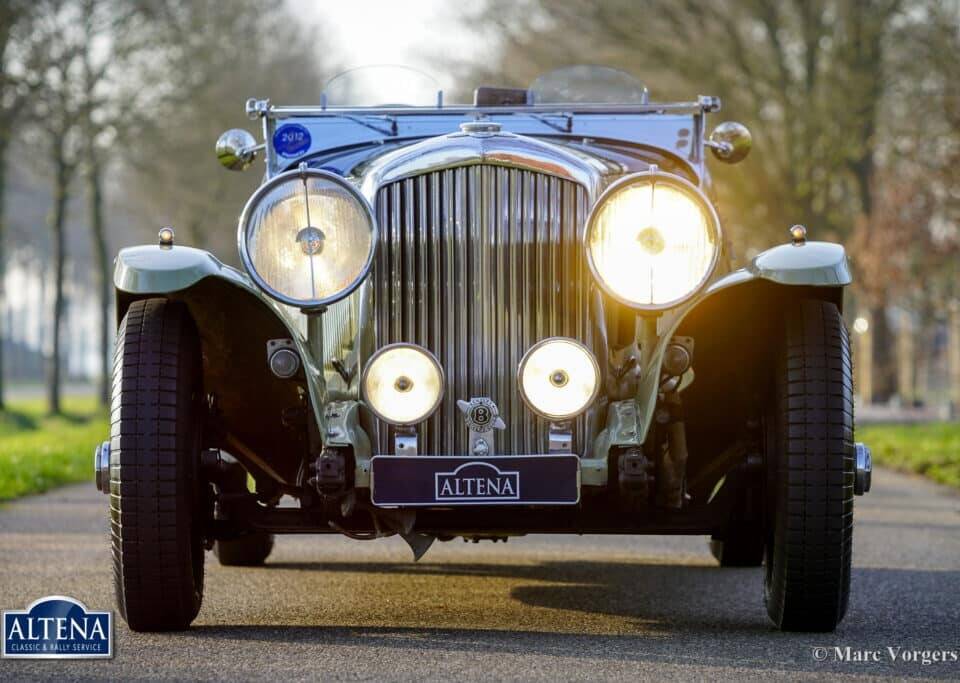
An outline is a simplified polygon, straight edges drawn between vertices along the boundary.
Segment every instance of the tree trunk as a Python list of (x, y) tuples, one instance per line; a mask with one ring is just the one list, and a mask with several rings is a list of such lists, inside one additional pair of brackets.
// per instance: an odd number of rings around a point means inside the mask
[(915, 334), (913, 316), (905, 311), (901, 311), (899, 318), (899, 328), (897, 332), (897, 391), (903, 406), (912, 407), (917, 403), (916, 382), (916, 353)]
[(947, 355), (949, 387), (948, 391), (949, 403), (949, 419), (960, 419), (960, 300), (955, 300), (950, 303), (948, 310), (948, 344)]
[(95, 259), (99, 310), (99, 332), (98, 347), (100, 368), (97, 393), (101, 405), (107, 405), (110, 382), (110, 295), (110, 265), (103, 213), (102, 178), (102, 166), (92, 153), (88, 160), (89, 164), (87, 177), (89, 209)]
[(872, 394), (869, 398), (872, 403), (885, 403), (891, 398), (896, 388), (895, 355), (894, 350), (895, 342), (891, 329), (887, 320), (885, 303), (870, 307), (870, 320), (872, 336), (872, 359), (873, 363), (872, 382)]
[(52, 324), (52, 350), (47, 369), (47, 389), (48, 409), (51, 414), (61, 414), (61, 327), (64, 308), (65, 235), (65, 216), (71, 170), (68, 164), (63, 158), (63, 141), (56, 142), (55, 161), (56, 170), (54, 192), (54, 203), (51, 221), (54, 273), (54, 298)]
[(4, 315), (6, 300), (5, 282), (6, 262), (5, 240), (6, 226), (5, 221), (6, 165), (7, 139), (4, 131), (0, 131), (0, 411), (4, 410), (6, 406), (5, 402), (4, 379), (5, 375), (4, 356), (4, 347), (6, 340), (6, 320)]

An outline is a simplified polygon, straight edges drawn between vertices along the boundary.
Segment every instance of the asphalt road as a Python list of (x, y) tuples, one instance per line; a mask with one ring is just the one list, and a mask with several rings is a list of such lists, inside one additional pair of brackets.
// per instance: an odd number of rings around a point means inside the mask
[[(851, 608), (835, 635), (783, 634), (771, 629), (762, 605), (762, 570), (716, 568), (702, 537), (529, 537), (498, 544), (438, 543), (419, 564), (411, 563), (408, 548), (397, 538), (364, 543), (335, 537), (281, 537), (266, 568), (220, 568), (208, 554), (207, 592), (200, 616), (190, 631), (177, 634), (134, 634), (118, 619), (113, 661), (0, 661), (0, 679), (272, 679), (466, 680), (481, 679), (573, 680), (596, 679), (724, 679), (910, 677), (960, 678), (960, 662), (920, 664), (911, 651), (960, 651), (960, 496), (917, 479), (880, 471), (874, 475), (874, 492), (857, 502)], [(45, 594), (70, 594), (95, 609), (114, 608), (106, 534), (106, 500), (89, 485), (70, 487), (8, 505), (0, 511), (0, 607), (18, 610)], [(850, 648), (850, 656), (880, 649), (876, 662), (837, 661), (835, 647)], [(892, 662), (887, 647), (900, 648), (900, 658)]]

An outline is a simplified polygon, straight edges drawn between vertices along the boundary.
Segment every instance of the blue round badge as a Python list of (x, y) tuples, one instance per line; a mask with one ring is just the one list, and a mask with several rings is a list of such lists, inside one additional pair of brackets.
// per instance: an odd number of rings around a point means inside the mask
[(309, 131), (303, 126), (299, 124), (286, 124), (277, 129), (273, 136), (273, 145), (278, 154), (284, 157), (295, 157), (300, 155), (307, 151), (311, 145), (311, 137)]

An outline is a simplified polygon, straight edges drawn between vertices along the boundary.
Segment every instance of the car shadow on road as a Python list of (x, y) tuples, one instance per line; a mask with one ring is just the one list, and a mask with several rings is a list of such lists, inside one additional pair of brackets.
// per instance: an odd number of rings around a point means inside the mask
[[(526, 605), (633, 619), (645, 622), (667, 620), (680, 626), (694, 624), (700, 627), (712, 622), (717, 629), (766, 630), (765, 622), (757, 618), (757, 604), (762, 584), (762, 569), (721, 569), (717, 567), (600, 561), (546, 561), (532, 564), (361, 562), (275, 563), (267, 567), (344, 573), (453, 577), (501, 578), (509, 581), (510, 598)], [(752, 586), (753, 602), (747, 606), (724, 597), (742, 593), (746, 585)], [(719, 613), (716, 608), (718, 599), (726, 606)]]
[[(410, 606), (396, 599), (386, 608), (371, 596), (370, 610), (380, 614), (377, 626), (332, 624), (200, 625), (191, 630), (201, 637), (256, 642), (315, 643), (374, 646), (405, 650), (443, 650), (480, 653), (577, 655), (607, 660), (684, 662), (736, 667), (769, 668), (778, 662), (787, 669), (826, 672), (823, 663), (812, 660), (811, 649), (814, 645), (880, 647), (887, 645), (953, 646), (948, 632), (960, 622), (956, 600), (951, 597), (960, 583), (960, 571), (932, 571), (873, 568), (854, 568), (851, 608), (836, 634), (779, 634), (767, 619), (762, 602), (763, 569), (722, 569), (714, 566), (647, 564), (640, 562), (546, 561), (532, 564), (334, 562), (276, 563), (257, 571), (295, 570), (403, 577), (407, 575), (508, 580), (509, 600), (537, 610), (512, 609), (516, 606), (493, 602), (490, 609), (503, 611), (474, 621), (476, 612), (465, 611), (461, 619), (444, 612), (443, 627), (411, 627)], [(896, 667), (896, 676), (911, 676), (913, 672)], [(874, 666), (869, 673), (880, 674), (882, 669)], [(927, 668), (925, 675), (940, 675)]]

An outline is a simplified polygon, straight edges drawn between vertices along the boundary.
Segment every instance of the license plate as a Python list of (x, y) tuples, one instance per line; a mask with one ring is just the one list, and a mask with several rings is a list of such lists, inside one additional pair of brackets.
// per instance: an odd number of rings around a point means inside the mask
[(449, 456), (403, 456), (383, 455), (373, 457), (371, 465), (371, 497), (373, 504), (380, 507), (510, 505), (573, 505), (579, 503), (580, 483), (579, 458), (575, 455), (498, 456), (483, 459)]

